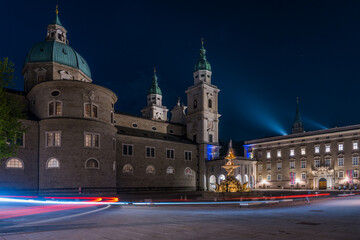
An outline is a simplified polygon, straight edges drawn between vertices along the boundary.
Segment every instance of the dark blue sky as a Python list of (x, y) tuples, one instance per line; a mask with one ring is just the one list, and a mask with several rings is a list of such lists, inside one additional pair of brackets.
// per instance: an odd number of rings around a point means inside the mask
[(300, 107), (305, 129), (309, 130), (360, 123), (359, 99), (360, 79), (360, 1), (197, 1), (47, 1), (2, 1), (0, 11), (1, 34), (0, 43), (0, 57), (8, 57), (15, 62), (17, 79), (15, 83), (15, 89), (23, 89), (22, 65), (27, 53), (33, 44), (44, 39), (47, 25), (55, 18), (55, 5), (59, 3), (59, 15), (62, 23), (68, 31), (69, 44), (86, 59), (91, 69), (94, 83), (110, 88), (118, 95), (117, 110), (140, 115), (140, 109), (146, 105), (146, 94), (151, 82), (153, 65), (157, 67), (159, 83), (163, 93), (163, 103), (171, 110), (179, 95), (186, 104), (185, 90), (193, 84), (192, 71), (197, 60), (200, 46), (200, 38), (204, 36), (207, 57), (213, 68), (213, 83), (221, 89), (219, 97), (220, 127), (220, 139), (246, 140), (290, 132), (296, 109), (296, 97), (300, 96)]

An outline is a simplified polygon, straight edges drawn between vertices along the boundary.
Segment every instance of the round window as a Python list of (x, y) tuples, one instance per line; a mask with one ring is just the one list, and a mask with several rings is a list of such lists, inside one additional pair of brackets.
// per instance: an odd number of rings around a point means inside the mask
[(60, 95), (60, 91), (56, 90), (54, 90), (51, 92), (51, 96), (56, 97)]
[(174, 133), (174, 131), (173, 130), (169, 130), (170, 133)]
[(152, 130), (156, 131), (156, 127), (152, 127)]
[(135, 122), (134, 124), (133, 122), (132, 127), (137, 128), (138, 126)]

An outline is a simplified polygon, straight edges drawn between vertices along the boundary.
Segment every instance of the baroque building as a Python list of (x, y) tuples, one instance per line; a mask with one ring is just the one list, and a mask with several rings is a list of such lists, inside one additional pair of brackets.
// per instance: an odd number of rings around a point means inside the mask
[(298, 100), (295, 118), (292, 129), (292, 134), (283, 136), (279, 136), (252, 140), (245, 142), (245, 148), (246, 156), (257, 161), (256, 168), (256, 187), (259, 189), (327, 189), (352, 188), (357, 188), (359, 183), (359, 147), (360, 125), (347, 126), (315, 131), (305, 132), (301, 120)]
[[(94, 83), (89, 66), (83, 57), (69, 45), (66, 28), (61, 23), (57, 11), (55, 20), (48, 26), (45, 40), (34, 44), (27, 55), (22, 72), (24, 76), (24, 91), (7, 90), (9, 94), (17, 94), (25, 104), (28, 118), (22, 121), (27, 128), (16, 157), (6, 159), (0, 169), (0, 189), (36, 190), (40, 192), (75, 192), (80, 188), (84, 191), (107, 191), (111, 192), (131, 190), (205, 190), (213, 188), (212, 175), (217, 174), (218, 166), (214, 171), (214, 163), (224, 164), (218, 161), (210, 162), (219, 158), (219, 137), (218, 88), (212, 84), (212, 73), (210, 64), (206, 58), (206, 51), (202, 43), (199, 56), (194, 68), (192, 85), (186, 90), (188, 107), (181, 104), (179, 99), (171, 111), (172, 119), (168, 120), (168, 109), (162, 105), (162, 94), (155, 70), (152, 78), (152, 82), (147, 95), (147, 105), (141, 110), (142, 116), (136, 116), (115, 111), (114, 106), (117, 100), (116, 94), (110, 90)], [(247, 171), (243, 168), (244, 177)]]

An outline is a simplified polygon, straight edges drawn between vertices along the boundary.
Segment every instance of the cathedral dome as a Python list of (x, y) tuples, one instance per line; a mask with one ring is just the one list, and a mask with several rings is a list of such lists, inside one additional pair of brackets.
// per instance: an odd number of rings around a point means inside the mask
[(206, 56), (206, 51), (203, 45), (203, 40), (202, 42), (202, 46), (200, 50), (200, 53), (199, 58), (197, 62), (194, 67), (194, 72), (200, 70), (206, 70), (211, 71), (211, 66), (209, 62), (207, 61)]
[(34, 45), (29, 52), (25, 61), (24, 65), (28, 63), (41, 62), (54, 62), (72, 67), (80, 70), (91, 79), (91, 74), (90, 69), (85, 59), (72, 48), (66, 44), (61, 42), (55, 41), (42, 41), (44, 42), (39, 42)]

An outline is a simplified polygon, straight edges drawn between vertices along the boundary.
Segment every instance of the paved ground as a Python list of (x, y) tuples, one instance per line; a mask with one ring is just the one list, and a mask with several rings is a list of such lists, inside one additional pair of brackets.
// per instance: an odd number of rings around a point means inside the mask
[(245, 209), (233, 206), (224, 207), (220, 206), (206, 206), (137, 207), (133, 206), (119, 207), (109, 207), (103, 208), (93, 207), (70, 209), (59, 212), (52, 212), (20, 217), (0, 219), (0, 239), (243, 239), (360, 239), (359, 217), (360, 213), (360, 196), (353, 197), (341, 198), (314, 202), (309, 205), (274, 206), (250, 208)]

